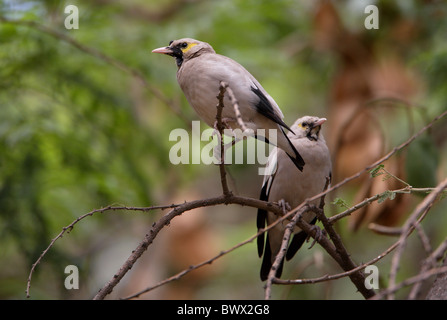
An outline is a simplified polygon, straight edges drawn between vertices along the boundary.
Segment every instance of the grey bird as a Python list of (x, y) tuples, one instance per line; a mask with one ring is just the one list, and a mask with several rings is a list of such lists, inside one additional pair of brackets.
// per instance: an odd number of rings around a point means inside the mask
[[(279, 107), (272, 97), (268, 94), (260, 84), (245, 68), (235, 61), (225, 56), (217, 54), (208, 43), (189, 38), (184, 38), (170, 42), (168, 46), (155, 49), (151, 52), (169, 55), (175, 58), (178, 67), (177, 80), (187, 100), (202, 120), (211, 127), (215, 127), (217, 98), (221, 81), (227, 83), (232, 90), (238, 102), (242, 119), (247, 129), (253, 130), (254, 136), (259, 139), (271, 143), (284, 150), (298, 169), (302, 171), (305, 164), (304, 160), (286, 135), (284, 129), (291, 130), (283, 120), (284, 117)], [(222, 114), (222, 119), (226, 125), (232, 129), (240, 128), (237, 118), (227, 93), (224, 98), (224, 108)], [(275, 137), (270, 135), (270, 129), (274, 129)]]
[[(289, 133), (289, 137), (295, 147), (299, 149), (306, 163), (306, 170), (302, 172), (294, 169), (283, 150), (274, 147), (267, 164), (266, 174), (264, 178), (260, 199), (265, 201), (282, 203), (286, 207), (295, 208), (305, 200), (322, 192), (332, 171), (330, 154), (324, 138), (320, 131), (322, 125), (327, 119), (309, 116), (305, 116), (297, 120), (291, 127), (296, 134)], [(261, 267), (260, 276), (262, 281), (266, 280), (276, 256), (280, 249), (286, 226), (290, 221), (285, 219), (267, 232), (264, 251), (264, 234), (259, 235), (257, 239), (257, 245), (259, 257), (264, 255)], [(288, 246), (285, 258), (289, 261), (300, 248), (306, 239), (308, 235), (295, 225), (293, 232), (293, 237)], [(275, 222), (279, 218), (274, 213), (259, 209), (257, 217), (257, 225), (258, 231)], [(309, 223), (315, 224), (316, 220), (315, 214), (307, 211), (302, 218)], [(280, 277), (282, 273), (284, 258), (276, 272), (276, 277)], [(312, 203), (318, 205), (319, 199)]]

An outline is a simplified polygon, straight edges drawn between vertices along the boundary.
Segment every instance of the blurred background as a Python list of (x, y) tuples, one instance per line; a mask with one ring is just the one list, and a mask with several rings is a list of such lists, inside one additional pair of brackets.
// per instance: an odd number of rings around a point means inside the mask
[[(148, 0), (31, 1), (3, 0), (0, 4), (0, 299), (24, 299), (27, 279), (32, 264), (62, 228), (89, 211), (109, 205), (146, 206), (176, 203), (220, 195), (219, 167), (204, 165), (174, 165), (169, 162), (169, 150), (176, 143), (168, 140), (170, 131), (179, 127), (190, 131), (191, 121), (199, 119), (186, 101), (176, 81), (176, 65), (172, 58), (150, 53), (152, 49), (167, 45), (173, 39), (191, 37), (210, 43), (216, 51), (239, 62), (255, 76), (280, 106), (289, 125), (302, 115), (313, 115), (328, 118), (323, 131), (333, 156), (335, 183), (361, 170), (407, 139), (447, 108), (447, 18), (447, 5), (443, 0), (384, 1)], [(83, 220), (53, 246), (34, 272), (30, 299), (89, 299), (112, 277), (163, 212), (108, 211)], [(256, 209), (232, 205), (205, 208), (185, 213), (163, 229), (147, 251), (108, 298), (118, 298), (137, 292), (235, 245), (256, 233)], [(263, 283), (259, 280), (260, 260), (254, 241), (181, 279), (140, 297), (154, 299), (260, 299), (264, 297)], [(359, 263), (373, 259), (397, 239), (375, 234), (367, 226), (371, 222), (398, 227), (423, 197), (407, 195), (369, 206), (336, 224), (352, 258)], [(386, 169), (414, 187), (433, 187), (447, 174), (446, 151), (447, 121), (443, 119), (384, 164)], [(274, 286), (273, 299), (363, 299), (346, 277), (332, 282), (298, 286)], [(345, 209), (330, 202), (338, 196), (351, 206), (369, 196), (405, 186), (395, 179), (372, 178), (365, 174), (328, 196), (325, 213), (330, 216)], [(309, 243), (285, 266), (283, 278), (306, 278), (341, 272), (340, 268), (317, 245), (308, 251)], [(234, 165), (227, 166), (231, 188), (234, 193), (257, 198), (263, 179), (257, 175), (258, 165)], [(445, 238), (447, 228), (446, 201), (435, 206), (422, 224), (434, 248)], [(409, 240), (397, 281), (417, 273), (425, 253), (417, 236)], [(67, 290), (64, 286), (66, 265), (76, 265), (80, 271), (79, 290)], [(375, 4), (379, 11), (379, 29), (365, 29), (365, 6)], [(79, 29), (66, 30), (64, 23), (69, 14), (63, 11), (68, 4), (79, 8)], [(387, 257), (376, 264), (385, 287), (391, 258)]]

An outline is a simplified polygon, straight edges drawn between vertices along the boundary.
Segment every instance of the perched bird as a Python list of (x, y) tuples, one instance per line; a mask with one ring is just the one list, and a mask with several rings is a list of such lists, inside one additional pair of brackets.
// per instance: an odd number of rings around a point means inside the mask
[[(306, 170), (302, 172), (295, 170), (282, 150), (275, 148), (270, 155), (266, 171), (272, 174), (265, 175), (260, 197), (261, 200), (280, 203), (293, 209), (305, 200), (322, 192), (326, 184), (327, 178), (331, 176), (331, 157), (323, 136), (320, 131), (322, 125), (327, 119), (309, 116), (304, 116), (296, 121), (291, 128), (296, 134), (289, 133), (289, 137), (295, 147), (299, 149), (306, 163)], [(285, 219), (267, 232), (266, 242), (264, 251), (264, 234), (258, 236), (257, 243), (259, 258), (264, 254), (260, 275), (262, 281), (266, 280), (276, 256), (280, 249), (286, 226), (290, 220)], [(295, 225), (293, 232), (294, 234), (285, 256), (287, 260), (291, 259), (307, 238), (307, 234)], [(259, 209), (257, 217), (257, 225), (258, 231), (265, 227), (266, 222), (270, 225), (279, 218), (276, 214)], [(306, 212), (303, 216), (304, 220), (312, 224), (316, 223), (316, 215), (311, 212)], [(281, 277), (284, 259), (276, 272), (276, 276)], [(320, 200), (316, 200), (313, 204), (318, 205)]]
[[(298, 169), (302, 171), (305, 163), (303, 159), (285, 133), (284, 128), (291, 131), (283, 120), (283, 115), (277, 104), (258, 82), (245, 68), (235, 61), (227, 57), (217, 54), (211, 46), (207, 43), (188, 38), (170, 41), (169, 46), (155, 49), (151, 52), (169, 55), (175, 58), (178, 67), (177, 80), (189, 103), (195, 110), (201, 119), (211, 127), (215, 126), (217, 97), (221, 80), (227, 83), (232, 90), (238, 102), (242, 119), (247, 129), (253, 130), (254, 136), (259, 139), (274, 144), (285, 151)], [(240, 128), (233, 108), (228, 96), (225, 94), (224, 101), (225, 107), (222, 113), (222, 121), (232, 129)], [(270, 135), (269, 129), (275, 129), (276, 137)], [(264, 128), (263, 132), (257, 131)]]

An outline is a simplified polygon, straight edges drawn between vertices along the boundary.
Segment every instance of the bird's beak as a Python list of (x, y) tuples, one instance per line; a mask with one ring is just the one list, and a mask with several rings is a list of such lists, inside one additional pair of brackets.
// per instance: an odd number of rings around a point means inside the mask
[(160, 48), (159, 48), (152, 50), (152, 54), (153, 53), (168, 54), (169, 55), (173, 53), (172, 49), (169, 47), (162, 47)]
[(314, 127), (320, 126), (325, 122), (328, 120), (325, 118), (319, 118), (319, 120), (314, 123)]

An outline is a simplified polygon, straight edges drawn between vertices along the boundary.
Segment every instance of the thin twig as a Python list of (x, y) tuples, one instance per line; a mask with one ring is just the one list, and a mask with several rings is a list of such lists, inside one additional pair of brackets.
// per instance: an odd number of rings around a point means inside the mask
[[(419, 274), (421, 274), (427, 272), (430, 268), (434, 268), (437, 266), (437, 262), (443, 259), (444, 255), (447, 250), (447, 239), (446, 239), (433, 251), (432, 251), (430, 255), (422, 262), (421, 267)], [(410, 300), (417, 299), (421, 290), (422, 286), (422, 282), (417, 282), (412, 288), (408, 296), (409, 301)]]
[(239, 106), (238, 101), (235, 96), (233, 90), (228, 85), (227, 89), (228, 95), (233, 106), (234, 112), (235, 112), (236, 118), (238, 124), (241, 128), (243, 132), (247, 131), (247, 128), (244, 121), (243, 121)]
[(393, 156), (396, 153), (407, 147), (409, 145), (418, 137), (433, 126), (435, 123), (447, 115), (447, 111), (444, 111), (443, 113), (435, 117), (431, 122), (426, 125), (404, 142), (398, 146), (395, 147), (389, 152), (384, 156), (365, 168), (339, 182), (326, 190), (324, 193), (325, 194), (329, 193), (339, 188), (345, 184), (351, 181), (356, 179), (366, 172), (367, 172), (376, 167)]
[[(354, 212), (361, 208), (374, 202), (380, 199), (383, 195), (383, 193), (380, 193), (363, 200), (350, 208), (329, 218), (329, 222), (332, 223), (352, 214)], [(386, 192), (398, 194), (423, 193), (428, 193), (432, 192), (435, 188), (418, 188), (406, 187), (401, 189), (391, 190), (384, 191)], [(441, 192), (447, 192), (447, 190), (445, 190)], [(374, 224), (372, 228), (376, 227)], [(385, 229), (383, 233), (386, 233)]]
[[(433, 252), (432, 248), (430, 244), (430, 240), (424, 230), (421, 224), (414, 224), (422, 244), (425, 251), (428, 255), (426, 259), (422, 262), (421, 267), (419, 274), (424, 273), (431, 268), (436, 267), (436, 260), (432, 257)], [(419, 296), (422, 286), (423, 282), (418, 282), (412, 287), (408, 296), (408, 300), (415, 300)]]
[(420, 282), (424, 281), (435, 275), (445, 273), (447, 272), (447, 266), (443, 266), (445, 267), (434, 268), (407, 279), (398, 284), (394, 284), (389, 286), (388, 288), (383, 290), (370, 299), (377, 300), (385, 297), (386, 296), (393, 296), (394, 293), (404, 287)]
[(261, 200), (237, 196), (230, 194), (228, 196), (222, 195), (217, 197), (187, 202), (176, 207), (165, 215), (154, 224), (149, 232), (132, 253), (126, 261), (112, 278), (97, 294), (94, 298), (96, 300), (102, 300), (113, 291), (113, 289), (133, 266), (135, 263), (152, 243), (160, 231), (167, 225), (169, 225), (171, 220), (182, 213), (201, 207), (205, 207), (209, 206), (234, 204), (245, 205), (270, 211), (280, 214), (282, 209), (278, 206)]
[(223, 135), (224, 127), (222, 120), (222, 112), (224, 107), (224, 96), (227, 89), (228, 91), (228, 84), (222, 81), (221, 80), (219, 90), (219, 94), (217, 95), (218, 103), (216, 107), (217, 108), (216, 119), (216, 123), (217, 129), (219, 133), (220, 157), (219, 167), (221, 180), (222, 189), (224, 196), (230, 196), (231, 192), (228, 187), (226, 176), (225, 163), (225, 150), (224, 139)]
[(51, 241), (47, 248), (45, 249), (32, 266), (27, 280), (26, 297), (29, 298), (30, 296), (30, 290), (32, 277), (36, 267), (41, 261), (46, 254), (52, 247), (58, 239), (62, 238), (65, 233), (69, 233), (74, 227), (78, 222), (97, 213), (103, 213), (107, 211), (127, 210), (132, 211), (141, 211), (145, 212), (158, 209), (162, 209), (173, 208), (178, 206), (176, 203), (171, 205), (160, 206), (144, 207), (139, 207), (117, 206), (109, 206), (102, 208), (93, 210), (81, 216), (76, 219), (71, 223), (65, 227), (63, 227), (61, 232), (54, 238)]
[(314, 211), (318, 210), (316, 207), (306, 204), (297, 211), (291, 221), (286, 225), (285, 230), (279, 252), (276, 256), (268, 275), (265, 287), (265, 299), (269, 300), (271, 296), (271, 289), (273, 281), (276, 277), (276, 271), (279, 267), (283, 260), (287, 249), (290, 237), (292, 233), (294, 227), (297, 223), (298, 220), (302, 218), (302, 214), (309, 211)]
[(402, 228), (400, 227), (391, 227), (378, 224), (374, 223), (369, 223), (367, 228), (378, 234), (390, 236), (400, 236), (402, 233)]
[[(336, 232), (328, 218), (324, 215), (324, 211), (320, 211), (322, 212), (317, 213), (317, 217), (322, 223), (330, 238), (335, 246), (338, 257), (336, 260), (340, 266), (344, 271), (348, 271), (354, 269), (356, 269), (356, 265), (351, 258), (344, 245), (338, 233)], [(365, 298), (369, 298), (375, 295), (374, 289), (367, 289), (364, 284), (365, 284), (365, 276), (361, 270), (356, 272), (349, 275), (351, 280), (358, 290)]]
[[(394, 255), (393, 255), (389, 278), (389, 285), (391, 288), (395, 286), (396, 282), (396, 277), (400, 262), (400, 259), (406, 244), (406, 240), (407, 238), (414, 228), (415, 224), (420, 222), (432, 206), (439, 194), (441, 194), (447, 186), (447, 178), (440, 182), (433, 192), (426, 196), (422, 202), (416, 207), (410, 216), (406, 221), (403, 227), (402, 226), (403, 231), (399, 239), (399, 245)], [(390, 290), (388, 298), (390, 299), (394, 299), (394, 291)]]
[(396, 242), (375, 258), (363, 264), (358, 266), (355, 268), (345, 272), (332, 275), (325, 275), (317, 278), (305, 279), (277, 279), (279, 278), (274, 279), (274, 284), (286, 285), (305, 284), (309, 284), (338, 279), (345, 277), (362, 270), (368, 266), (374, 264), (379, 261), (385, 257), (390, 253), (397, 247), (398, 243)]
[(426, 254), (430, 255), (433, 250), (431, 244), (430, 245), (430, 240), (428, 237), (421, 224), (417, 223), (419, 224), (415, 224), (415, 227), (417, 231), (417, 233), (421, 241), (423, 247), (426, 253)]
[[(242, 246), (251, 242), (255, 239), (260, 235), (276, 226), (278, 223), (282, 223), (285, 217), (281, 217), (263, 229), (259, 230), (259, 232), (245, 240), (226, 250), (221, 251), (221, 252), (213, 257), (195, 265), (191, 266), (172, 276), (166, 279), (165, 279), (154, 285), (146, 288), (137, 293), (122, 299), (132, 299), (159, 287), (163, 285), (173, 281), (178, 280), (187, 274), (191, 272), (204, 266), (212, 263), (219, 258), (237, 249)], [(255, 200), (260, 202), (256, 203), (248, 203), (254, 199), (231, 196), (230, 201), (234, 201), (241, 205), (250, 205), (254, 207), (258, 205), (261, 209), (263, 206), (263, 201)], [(266, 203), (266, 208), (268, 207), (270, 211), (278, 213), (282, 210), (279, 206), (275, 207), (271, 203)]]

